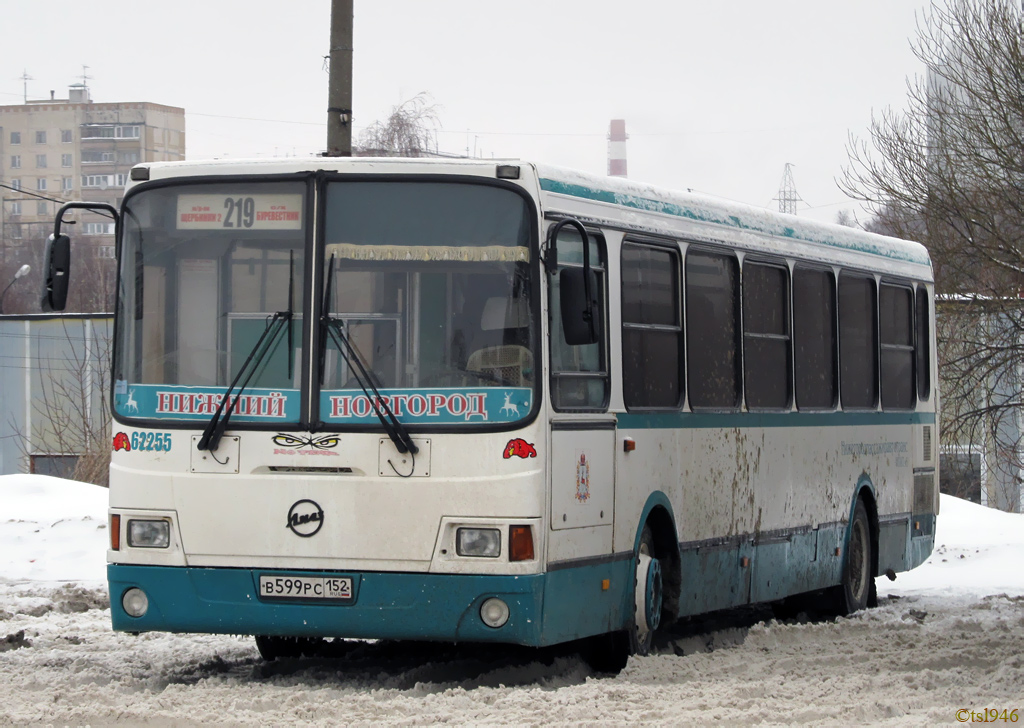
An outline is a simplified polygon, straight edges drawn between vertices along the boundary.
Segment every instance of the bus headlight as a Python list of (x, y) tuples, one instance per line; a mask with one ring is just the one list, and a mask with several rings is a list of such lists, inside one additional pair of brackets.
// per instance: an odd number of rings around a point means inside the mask
[(122, 597), (122, 605), (126, 613), (132, 617), (142, 617), (148, 610), (148, 597), (141, 589), (133, 587), (127, 590)]
[(456, 535), (456, 551), (459, 556), (484, 557), (497, 558), (500, 554), (501, 537), (499, 529), (485, 528), (458, 528)]
[(128, 520), (128, 545), (137, 548), (168, 548), (170, 540), (169, 522), (165, 520)]
[(493, 597), (483, 602), (480, 609), (480, 615), (483, 622), (488, 626), (492, 628), (499, 628), (505, 624), (508, 620), (510, 615), (510, 610), (507, 604), (503, 600)]

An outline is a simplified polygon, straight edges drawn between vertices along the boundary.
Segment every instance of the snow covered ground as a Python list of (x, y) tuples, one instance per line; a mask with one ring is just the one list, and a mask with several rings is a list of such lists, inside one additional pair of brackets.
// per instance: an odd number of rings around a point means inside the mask
[(657, 655), (633, 659), (618, 677), (595, 676), (571, 650), (533, 651), (474, 646), (349, 642), (337, 645), (341, 658), (261, 661), (250, 637), (148, 634), (135, 637), (110, 631), (105, 584), (106, 491), (95, 486), (35, 476), (4, 476), (0, 478), (0, 725), (182, 725), (497, 724), (542, 725), (663, 723), (952, 725), (988, 707), (1024, 723), (1024, 516), (1000, 513), (942, 496), (937, 549), (926, 564), (894, 581), (878, 580), (879, 606), (845, 619), (812, 623), (779, 623), (765, 611), (735, 614), (735, 622), (676, 632), (661, 642)]

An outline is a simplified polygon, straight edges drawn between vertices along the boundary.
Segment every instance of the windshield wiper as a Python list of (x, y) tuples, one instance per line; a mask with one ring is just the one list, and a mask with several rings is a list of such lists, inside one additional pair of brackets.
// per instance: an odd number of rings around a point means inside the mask
[(331, 291), (334, 257), (332, 253), (328, 266), (324, 294), (321, 321), (320, 364), (320, 378), (323, 382), (327, 336), (333, 339), (342, 356), (348, 364), (359, 386), (370, 401), (374, 411), (392, 442), (400, 454), (410, 453), (414, 456), (419, 450), (405, 426), (397, 418), (385, 398), (381, 396), (370, 375), (363, 364), (360, 356), (351, 343), (341, 321), (328, 314)]
[[(272, 351), (283, 328), (287, 326), (289, 347), (287, 354), (289, 380), (293, 377), (292, 350), (293, 289), (294, 257), (290, 250), (290, 261), (288, 300), (289, 310), (275, 312), (269, 319), (265, 329), (245, 360), (220, 402), (197, 445), (198, 450), (215, 451), (227, 427), (231, 416), (242, 393), (270, 351)], [(244, 374), (245, 378), (232, 399), (232, 393)]]

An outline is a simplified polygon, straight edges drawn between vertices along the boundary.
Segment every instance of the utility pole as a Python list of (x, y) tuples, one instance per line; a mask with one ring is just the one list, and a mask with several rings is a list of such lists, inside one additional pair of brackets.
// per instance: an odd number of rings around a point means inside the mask
[(350, 157), (352, 153), (352, 132), (351, 128), (352, 114), (353, 0), (332, 0), (329, 69), (327, 149), (324, 156), (333, 157)]

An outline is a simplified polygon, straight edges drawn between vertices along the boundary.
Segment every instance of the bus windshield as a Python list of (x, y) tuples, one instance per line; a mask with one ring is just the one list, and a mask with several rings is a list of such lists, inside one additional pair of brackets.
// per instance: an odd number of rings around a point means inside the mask
[(208, 421), (277, 312), (295, 311), (271, 342), (235, 406), (231, 422), (298, 423), (301, 410), (300, 373), (306, 232), (305, 182), (234, 182), (170, 186), (142, 191), (127, 198), (124, 204), (114, 391), (114, 410), (123, 417)]
[[(537, 330), (534, 311), (535, 225), (527, 198), (501, 185), (429, 180), (334, 180), (321, 186), (319, 205), (307, 204), (310, 187), (306, 181), (215, 181), (142, 188), (124, 201), (113, 408), (120, 418), (208, 423), (233, 382), (231, 425), (251, 423), (339, 430), (381, 426), (374, 399), (380, 397), (403, 425), (445, 427), (516, 422), (530, 415), (535, 405)], [(317, 244), (320, 270), (307, 269), (309, 250)], [(323, 220), (314, 227), (309, 209), (321, 209)], [(348, 341), (352, 351), (341, 351), (338, 341)], [(370, 381), (359, 383), (359, 368)], [(304, 328), (305, 320), (322, 324)]]
[[(331, 322), (341, 324), (373, 383), (397, 417), (407, 424), (485, 424), (517, 421), (530, 413), (534, 399), (535, 328), (531, 297), (531, 215), (525, 198), (504, 187), (456, 182), (386, 181), (336, 181), (326, 187), (324, 313)], [(377, 421), (371, 400), (358, 383), (354, 367), (333, 339), (324, 339), (321, 360), (320, 419), (327, 424), (365, 424)]]

